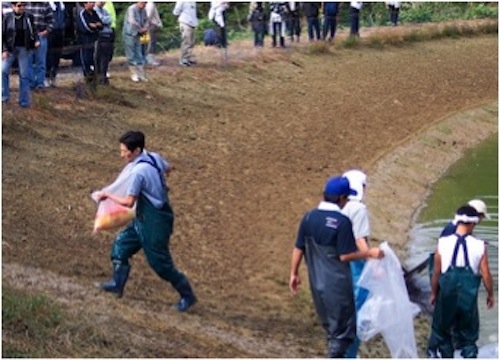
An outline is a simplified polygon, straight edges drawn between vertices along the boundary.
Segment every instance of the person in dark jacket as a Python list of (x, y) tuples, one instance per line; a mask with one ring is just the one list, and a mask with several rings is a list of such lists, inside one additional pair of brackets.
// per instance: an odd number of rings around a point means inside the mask
[(252, 12), (249, 19), (252, 25), (252, 29), (254, 33), (254, 47), (264, 47), (264, 40), (266, 29), (267, 16), (264, 9), (262, 2), (257, 2), (255, 8)]
[(94, 8), (100, 19), (104, 27), (99, 32), (95, 57), (96, 67), (99, 85), (109, 85), (109, 80), (107, 76), (110, 58), (112, 58), (112, 54), (114, 50), (114, 32), (111, 27), (112, 19), (110, 15), (104, 7), (105, 2), (96, 2)]
[(55, 87), (56, 83), (56, 78), (59, 67), (60, 60), (64, 43), (65, 30), (67, 23), (66, 9), (65, 8), (64, 2), (60, 1), (49, 2), (52, 9), (54, 21), (52, 30), (49, 34), (48, 39), (48, 47), (46, 61), (46, 79), (45, 86)]
[(328, 358), (343, 358), (345, 352), (356, 336), (356, 317), (353, 287), (349, 262), (353, 260), (368, 258), (380, 258), (384, 256), (383, 251), (378, 248), (373, 248), (363, 251), (358, 251), (354, 237), (351, 220), (340, 211), (348, 202), (348, 195), (355, 194), (350, 188), (348, 179), (344, 177), (332, 177), (327, 182), (324, 189), (323, 200), (318, 207), (309, 211), (304, 215), (299, 227), (297, 238), (292, 254), (290, 279), (289, 286), (293, 294), (297, 293), (301, 282), (298, 269), (304, 255), (307, 263), (310, 286), (314, 304), (322, 325), (327, 333), (328, 345)]
[(321, 2), (304, 2), (303, 5), (304, 13), (307, 19), (309, 41), (314, 41), (316, 35), (316, 40), (320, 40), (320, 32), (319, 11), (321, 6)]
[(2, 102), (8, 102), (10, 98), (9, 77), (11, 68), (16, 58), (19, 65), (19, 105), (24, 108), (29, 107), (31, 103), (29, 70), (32, 65), (30, 61), (34, 49), (40, 45), (34, 25), (34, 16), (25, 12), (25, 3), (21, 2), (11, 2), (13, 11), (5, 14), (2, 23)]
[[(327, 41), (333, 41), (336, 32), (337, 24), (337, 18), (339, 13), (340, 7), (340, 2), (324, 2), (323, 5), (324, 22), (323, 25), (323, 39)], [(329, 36), (327, 38), (328, 32)]]
[(97, 42), (99, 37), (99, 33), (103, 28), (102, 22), (94, 8), (96, 2), (82, 2), (83, 9), (79, 13), (77, 17), (77, 25), (79, 40), (81, 46), (81, 61), (83, 73), (87, 83), (90, 83), (94, 81), (95, 67), (95, 57)]

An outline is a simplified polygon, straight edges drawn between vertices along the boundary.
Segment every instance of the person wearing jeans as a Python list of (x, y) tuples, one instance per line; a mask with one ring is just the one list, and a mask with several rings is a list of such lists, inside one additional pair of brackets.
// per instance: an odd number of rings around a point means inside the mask
[[(323, 39), (329, 41), (333, 41), (336, 32), (337, 24), (337, 19), (339, 11), (340, 4), (337, 2), (324, 2), (323, 5), (324, 20), (323, 29)], [(330, 35), (327, 37), (328, 33)]]
[(131, 80), (135, 82), (142, 81), (148, 81), (145, 74), (145, 68), (144, 70), (145, 60), (142, 51), (142, 45), (140, 41), (140, 36), (147, 33), (149, 28), (149, 22), (145, 8), (147, 2), (138, 2), (128, 7), (125, 17), (123, 27), (123, 33), (124, 47), (130, 71), (131, 71)]
[(32, 66), (31, 62), (33, 50), (39, 45), (38, 36), (34, 29), (34, 19), (33, 15), (25, 13), (25, 4), (21, 2), (16, 3), (12, 3), (13, 11), (5, 15), (2, 22), (2, 102), (8, 102), (10, 99), (9, 77), (11, 68), (15, 60), (18, 59), (19, 69), (19, 105), (24, 108), (28, 108), (31, 104), (29, 70)]
[(33, 14), (34, 18), (34, 27), (39, 37), (40, 45), (33, 51), (31, 60), (34, 64), (34, 66), (29, 68), (29, 76), (31, 89), (45, 89), (46, 66), (48, 47), (48, 38), (50, 33), (53, 29), (54, 17), (53, 11), (49, 3), (50, 2), (28, 2), (25, 11), (28, 13)]

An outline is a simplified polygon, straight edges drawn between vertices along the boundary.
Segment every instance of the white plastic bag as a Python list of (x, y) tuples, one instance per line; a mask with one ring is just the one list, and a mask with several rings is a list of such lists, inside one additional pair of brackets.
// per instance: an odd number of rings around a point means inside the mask
[(102, 191), (111, 194), (122, 197), (126, 196), (126, 194), (129, 184), (130, 176), (132, 169), (132, 164), (128, 164), (122, 171), (114, 182), (101, 190), (93, 192), (91, 195), (92, 198), (98, 205), (97, 211), (94, 223), (94, 232), (97, 232), (105, 230), (112, 230), (125, 225), (133, 219), (135, 218), (135, 206), (132, 208), (125, 207), (109, 199), (98, 202), (98, 193)]
[(365, 342), (376, 334), (381, 333), (393, 358), (418, 358), (414, 331), (413, 318), (420, 310), (416, 304), (410, 302), (401, 265), (397, 257), (385, 241), (379, 246), (385, 253), (384, 259), (372, 259), (368, 260), (357, 284), (369, 291), (369, 296), (357, 314), (357, 336)]

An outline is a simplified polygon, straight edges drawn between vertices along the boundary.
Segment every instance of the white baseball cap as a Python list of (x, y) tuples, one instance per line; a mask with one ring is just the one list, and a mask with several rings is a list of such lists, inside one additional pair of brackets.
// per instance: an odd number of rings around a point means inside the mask
[(479, 214), (483, 214), (485, 217), (485, 218), (489, 219), (491, 218), (489, 214), (487, 212), (487, 207), (485, 203), (482, 200), (476, 199), (468, 201), (468, 205), (474, 208)]
[(354, 195), (348, 195), (350, 200), (362, 201), (364, 196), (364, 186), (366, 186), (366, 182), (367, 178), (366, 174), (360, 170), (355, 169), (347, 171), (343, 174), (343, 177), (346, 177), (349, 181), (350, 188), (357, 193)]

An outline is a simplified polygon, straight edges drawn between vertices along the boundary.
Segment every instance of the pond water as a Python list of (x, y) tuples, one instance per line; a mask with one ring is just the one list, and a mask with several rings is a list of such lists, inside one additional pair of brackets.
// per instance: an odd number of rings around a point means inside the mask
[[(490, 310), (486, 310), (486, 293), (482, 284), (480, 290), (479, 301), (480, 323), (480, 336), (477, 344), (483, 348), (483, 357), (496, 357), (498, 353), (498, 221), (498, 134), (495, 134), (475, 148), (467, 152), (464, 157), (451, 167), (445, 175), (434, 185), (430, 194), (422, 208), (416, 213), (412, 230), (410, 235), (411, 239), (408, 251), (409, 256), (405, 264), (406, 269), (410, 269), (423, 262), (435, 249), (438, 237), (444, 226), (453, 218), (454, 212), (457, 208), (473, 198), (481, 199), (486, 203), (491, 219), (484, 219), (474, 230), (475, 236), (489, 243), (488, 248), (489, 263), (494, 281), (495, 295), (495, 307)], [(429, 275), (426, 270), (418, 274), (413, 281), (421, 291), (419, 304), (428, 301), (430, 290)], [(488, 353), (484, 353), (485, 349), (489, 349)]]

